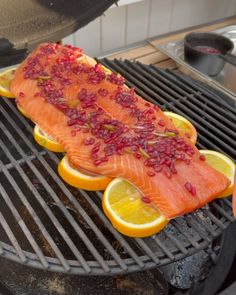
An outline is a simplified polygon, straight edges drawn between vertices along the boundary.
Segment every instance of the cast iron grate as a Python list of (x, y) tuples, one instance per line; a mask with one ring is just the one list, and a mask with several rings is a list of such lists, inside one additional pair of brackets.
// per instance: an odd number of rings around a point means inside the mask
[[(88, 192), (77, 190), (65, 184), (59, 177), (57, 173), (57, 166), (61, 156), (42, 149), (34, 142), (32, 132), (33, 124), (19, 113), (13, 100), (1, 98), (0, 105), (0, 255), (4, 257), (32, 267), (54, 271), (76, 274), (107, 275), (143, 270), (166, 264), (191, 255), (197, 251), (207, 248), (224, 230), (233, 220), (230, 199), (219, 200), (192, 214), (171, 221), (167, 228), (157, 235), (143, 239), (133, 239), (122, 236), (111, 225), (102, 212), (101, 203), (101, 192)], [(167, 109), (184, 115), (192, 121), (198, 130), (199, 134), (198, 147), (223, 151), (236, 160), (235, 142), (236, 138), (236, 109), (231, 107), (201, 87), (169, 71), (157, 69), (153, 67), (127, 61), (115, 61), (102, 60), (103, 63), (112, 69), (121, 73), (127, 80), (127, 85), (136, 87), (139, 94), (145, 98), (160, 105), (163, 109)]]

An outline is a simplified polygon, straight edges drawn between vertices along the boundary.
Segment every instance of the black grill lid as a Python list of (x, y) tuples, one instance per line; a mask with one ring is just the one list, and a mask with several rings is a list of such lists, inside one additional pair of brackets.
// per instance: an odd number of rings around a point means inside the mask
[[(19, 1), (11, 0), (0, 0), (0, 38), (5, 38), (9, 41), (8, 48), (14, 47), (17, 49), (25, 49), (32, 50), (36, 45), (45, 41), (55, 42), (59, 41), (66, 36), (74, 32), (78, 29), (84, 26), (94, 19), (99, 16), (110, 6), (118, 0), (72, 0), (68, 1), (64, 0), (23, 0)], [(6, 47), (6, 39), (0, 40), (0, 57), (1, 55), (1, 47)], [(3, 54), (8, 57), (8, 61), (11, 53), (7, 54)], [(3, 57), (0, 63), (3, 67)], [(10, 66), (10, 60), (5, 64)]]

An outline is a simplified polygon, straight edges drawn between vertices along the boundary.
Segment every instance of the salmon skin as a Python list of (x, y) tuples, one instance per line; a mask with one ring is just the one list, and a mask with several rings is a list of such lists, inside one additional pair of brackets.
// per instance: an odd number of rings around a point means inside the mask
[(185, 135), (179, 133), (170, 119), (166, 117), (159, 107), (146, 101), (136, 94), (134, 89), (127, 87), (124, 83), (124, 78), (117, 74), (107, 72), (104, 68), (82, 53), (81, 49), (70, 46), (63, 46), (56, 44), (42, 44), (20, 65), (11, 84), (11, 90), (15, 96), (19, 105), (42, 130), (62, 145), (67, 153), (69, 160), (74, 167), (80, 167), (94, 173), (114, 177), (121, 177), (132, 183), (146, 196), (150, 199), (152, 205), (168, 218), (174, 218), (186, 213), (191, 212), (216, 198), (230, 183), (229, 179), (219, 172), (207, 165), (197, 149)]

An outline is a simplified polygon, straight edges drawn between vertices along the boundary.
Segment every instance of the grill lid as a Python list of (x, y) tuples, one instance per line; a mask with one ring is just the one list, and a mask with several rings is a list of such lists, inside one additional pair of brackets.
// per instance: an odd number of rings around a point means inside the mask
[[(12, 46), (18, 49), (25, 49), (32, 50), (38, 44), (46, 41), (55, 42), (59, 41), (66, 36), (74, 32), (78, 29), (84, 26), (94, 19), (99, 16), (110, 6), (118, 0), (72, 0), (68, 1), (58, 0), (23, 0), (19, 1), (11, 0), (0, 0), (0, 37), (5, 38), (9, 41), (8, 48)], [(6, 45), (4, 40), (0, 40), (0, 56), (1, 54), (1, 47)], [(10, 65), (9, 62), (4, 64), (0, 57), (0, 65), (5, 66)], [(21, 57), (24, 58), (23, 52)], [(5, 56), (9, 58), (9, 54)], [(19, 63), (20, 59), (17, 60)]]

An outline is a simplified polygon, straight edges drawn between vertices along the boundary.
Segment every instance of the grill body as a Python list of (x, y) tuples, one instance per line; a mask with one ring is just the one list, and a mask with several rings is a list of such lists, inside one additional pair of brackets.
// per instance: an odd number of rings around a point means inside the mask
[[(57, 166), (62, 155), (55, 154), (40, 148), (33, 140), (33, 126), (31, 122), (22, 116), (16, 108), (14, 101), (1, 98), (0, 105), (0, 197), (1, 202), (0, 215), (0, 256), (36, 268), (58, 272), (88, 275), (108, 275), (140, 271), (167, 264), (189, 256), (198, 251), (207, 248), (224, 230), (234, 220), (231, 211), (231, 199), (218, 200), (195, 212), (171, 221), (167, 228), (158, 234), (145, 239), (124, 237), (115, 230), (102, 212), (101, 203), (102, 192), (87, 192), (75, 189), (65, 184), (59, 177), (57, 171)], [(236, 160), (235, 142), (236, 138), (236, 109), (223, 100), (214, 93), (193, 81), (167, 70), (160, 70), (154, 67), (126, 61), (115, 60), (111, 61), (104, 59), (102, 63), (125, 77), (128, 85), (136, 88), (138, 94), (149, 101), (156, 103), (164, 110), (170, 110), (186, 117), (196, 126), (198, 133), (198, 147), (202, 149), (213, 149), (228, 154), (232, 159)]]

